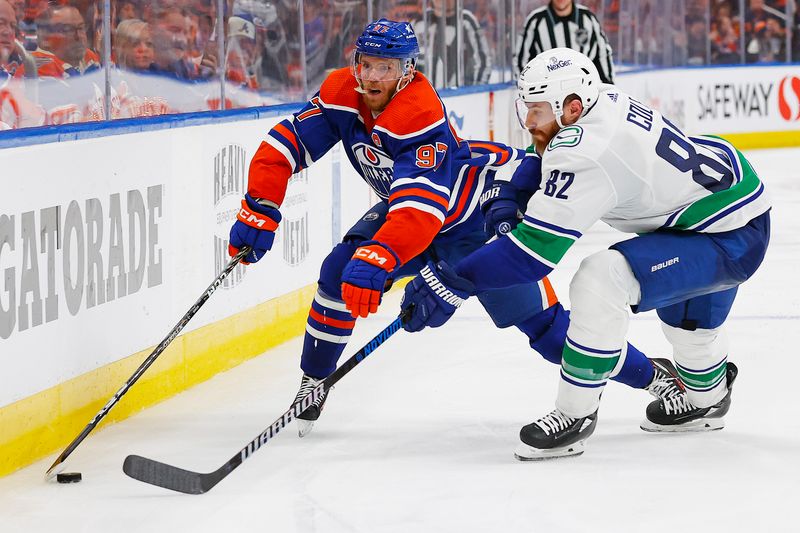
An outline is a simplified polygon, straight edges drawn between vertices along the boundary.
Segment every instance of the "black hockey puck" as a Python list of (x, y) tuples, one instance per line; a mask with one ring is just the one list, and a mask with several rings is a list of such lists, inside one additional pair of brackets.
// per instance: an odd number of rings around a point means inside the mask
[(64, 472), (57, 474), (56, 479), (58, 483), (79, 483), (82, 479), (82, 474), (79, 472)]

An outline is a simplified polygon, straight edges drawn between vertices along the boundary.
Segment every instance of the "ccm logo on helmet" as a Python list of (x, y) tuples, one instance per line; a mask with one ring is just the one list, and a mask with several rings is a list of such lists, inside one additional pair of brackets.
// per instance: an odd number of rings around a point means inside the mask
[(572, 64), (572, 60), (560, 60), (555, 56), (551, 58), (550, 63), (547, 67), (548, 71), (552, 71), (568, 66)]

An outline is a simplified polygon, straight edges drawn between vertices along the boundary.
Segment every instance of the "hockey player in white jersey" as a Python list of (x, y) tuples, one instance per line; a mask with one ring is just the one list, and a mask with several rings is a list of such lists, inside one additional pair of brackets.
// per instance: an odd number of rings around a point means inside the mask
[(572, 314), (563, 353), (556, 409), (522, 429), (516, 456), (523, 460), (581, 454), (584, 442), (595, 429), (601, 394), (609, 376), (621, 362), (630, 313), (657, 310), (666, 339), (672, 344), (677, 373), (688, 394), (648, 405), (644, 430), (696, 431), (721, 428), (730, 404), (731, 387), (738, 371), (728, 360), (728, 345), (723, 327), (739, 285), (752, 276), (764, 258), (770, 235), (769, 202), (765, 189), (749, 162), (729, 143), (716, 137), (688, 137), (665, 117), (613, 86), (600, 84), (598, 73), (589, 59), (574, 50), (560, 48), (541, 53), (526, 66), (518, 81), (522, 122), (533, 135), (542, 158), (542, 189), (531, 198), (523, 222), (512, 232), (465, 257), (454, 267), (429, 263), (420, 277), (407, 286), (403, 308), (414, 307), (409, 329), (443, 325), (463, 299), (483, 291), (539, 279), (554, 268), (576, 240), (599, 219), (623, 232), (640, 234), (584, 259), (570, 285)]

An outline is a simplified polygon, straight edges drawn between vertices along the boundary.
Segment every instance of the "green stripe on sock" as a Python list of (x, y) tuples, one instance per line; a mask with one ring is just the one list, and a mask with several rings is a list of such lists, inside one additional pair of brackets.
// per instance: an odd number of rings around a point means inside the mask
[(582, 380), (595, 381), (601, 381), (607, 379), (615, 367), (619, 359), (619, 355), (611, 357), (600, 357), (590, 356), (575, 350), (565, 344), (562, 354), (562, 369), (568, 375)]
[(677, 371), (680, 378), (687, 386), (700, 389), (710, 388), (720, 381), (725, 374), (726, 370), (726, 365), (721, 365), (721, 366), (711, 371), (698, 373), (696, 372), (690, 372), (678, 366)]

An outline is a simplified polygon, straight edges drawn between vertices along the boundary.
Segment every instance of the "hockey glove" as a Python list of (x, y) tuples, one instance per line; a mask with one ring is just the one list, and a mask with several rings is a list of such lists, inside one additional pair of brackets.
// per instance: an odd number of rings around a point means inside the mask
[(468, 280), (459, 276), (446, 262), (441, 261), (436, 265), (430, 260), (425, 267), (421, 270), (419, 275), (406, 285), (401, 307), (404, 312), (410, 311), (410, 316), (405, 322), (403, 326), (405, 330), (412, 332), (420, 331), (426, 327), (440, 327), (448, 320), (467, 298), (475, 293), (474, 285)]
[(371, 313), (376, 312), (387, 284), (391, 282), (390, 275), (400, 263), (398, 256), (387, 246), (377, 241), (366, 241), (356, 250), (351, 259), (344, 268), (342, 278), (342, 299), (353, 317), (366, 317)]
[(520, 192), (511, 182), (496, 180), (490, 188), (480, 196), (481, 210), (484, 216), (484, 229), (488, 240), (495, 236), (500, 237), (514, 229), (523, 217), (518, 200)]
[(247, 193), (242, 201), (242, 206), (230, 231), (229, 248), (229, 255), (234, 256), (238, 253), (240, 248), (246, 245), (253, 248), (241, 262), (243, 264), (254, 263), (261, 259), (272, 246), (275, 236), (275, 232), (281, 219), (281, 214), (277, 209), (259, 203)]

